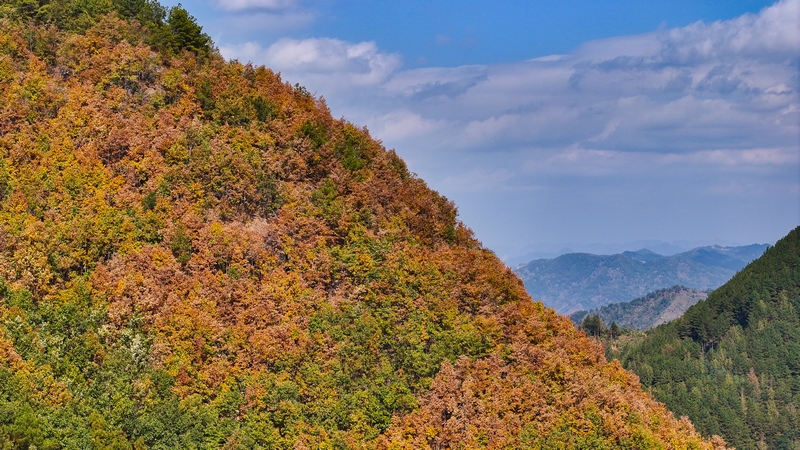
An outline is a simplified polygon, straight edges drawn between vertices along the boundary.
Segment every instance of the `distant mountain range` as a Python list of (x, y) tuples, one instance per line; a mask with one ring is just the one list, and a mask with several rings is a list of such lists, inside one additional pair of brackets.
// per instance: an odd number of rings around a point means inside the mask
[(647, 249), (625, 252), (613, 255), (597, 255), (585, 253), (570, 253), (551, 259), (538, 259), (513, 269), (523, 281), (530, 295), (563, 314), (570, 314), (576, 311), (595, 309), (608, 304), (629, 301), (657, 290), (679, 285), (699, 290), (713, 289), (723, 284), (750, 262), (762, 255), (767, 248), (768, 244), (755, 244), (747, 246), (731, 247), (712, 246), (700, 247), (671, 256), (664, 256)]
[(683, 286), (674, 286), (670, 288), (661, 289), (629, 302), (612, 303), (590, 311), (581, 310), (569, 315), (575, 323), (579, 323), (585, 317), (591, 315), (598, 315), (607, 326), (615, 322), (619, 327), (643, 330), (648, 329), (679, 318), (689, 307), (708, 297), (708, 292), (700, 291)]
[[(592, 243), (568, 242), (545, 244), (531, 244), (524, 246), (501, 246), (492, 248), (509, 267), (515, 267), (537, 259), (552, 259), (568, 253), (587, 253), (601, 255), (610, 255), (620, 253), (632, 249), (647, 249), (661, 255), (670, 256), (697, 248), (709, 245), (707, 241), (664, 241), (651, 239), (649, 240), (639, 240), (622, 243)], [(743, 245), (739, 243), (722, 241), (715, 244), (722, 246), (733, 247)]]

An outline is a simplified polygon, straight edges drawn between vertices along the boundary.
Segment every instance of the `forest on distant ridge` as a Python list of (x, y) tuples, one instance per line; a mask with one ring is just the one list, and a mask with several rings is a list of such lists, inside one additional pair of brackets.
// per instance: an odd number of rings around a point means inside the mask
[(591, 316), (598, 316), (605, 324), (610, 325), (615, 322), (619, 327), (637, 330), (645, 330), (679, 318), (688, 308), (707, 297), (709, 293), (681, 286), (672, 287), (658, 290), (636, 299), (626, 302), (612, 303), (590, 311), (578, 311), (570, 315), (571, 320), (578, 324), (585, 318)]

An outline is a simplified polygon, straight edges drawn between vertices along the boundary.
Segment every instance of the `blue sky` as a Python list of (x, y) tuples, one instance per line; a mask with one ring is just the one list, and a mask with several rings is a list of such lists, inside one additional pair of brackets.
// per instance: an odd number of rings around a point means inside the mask
[(649, 240), (671, 242), (679, 245), (772, 243), (800, 223), (800, 0), (766, 1), (597, 1), (567, 0), (558, 2), (478, 1), (195, 0), (182, 2), (220, 47), (223, 56), (268, 66), (326, 99), (334, 115), (368, 127), (372, 135), (397, 151), (430, 186), (456, 202), (462, 219), (486, 245), (505, 258), (533, 251), (631, 249)]

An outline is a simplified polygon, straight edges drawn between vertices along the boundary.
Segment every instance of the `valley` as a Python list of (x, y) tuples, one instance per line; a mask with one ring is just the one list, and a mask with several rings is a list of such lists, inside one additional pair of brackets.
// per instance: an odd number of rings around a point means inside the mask
[(794, 449), (800, 445), (800, 322), (800, 228), (799, 226), (704, 300), (691, 307), (678, 319), (653, 329), (642, 340), (634, 340), (609, 355), (620, 359), (625, 367), (637, 373), (646, 389), (678, 415), (687, 415), (705, 435), (719, 434), (738, 449)]

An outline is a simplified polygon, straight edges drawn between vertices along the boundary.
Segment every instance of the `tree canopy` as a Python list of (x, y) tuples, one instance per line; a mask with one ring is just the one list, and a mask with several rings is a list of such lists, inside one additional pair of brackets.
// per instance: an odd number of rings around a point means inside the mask
[(0, 17), (0, 441), (5, 448), (286, 448), (722, 448), (722, 440), (702, 440), (687, 420), (678, 420), (640, 388), (636, 376), (605, 360), (602, 349), (555, 312), (529, 299), (520, 281), (458, 221), (456, 207), (407, 170), (405, 163), (362, 128), (331, 116), (324, 102), (265, 68), (222, 60), (190, 15), (179, 6), (168, 10), (149, 0), (21, 0), (3, 2)]
[(689, 416), (703, 434), (719, 434), (738, 449), (756, 449), (760, 448), (789, 449), (796, 448), (800, 442), (800, 309), (800, 227), (792, 231), (727, 283), (710, 294), (708, 298), (692, 307), (679, 319), (656, 328), (644, 340), (623, 351), (621, 359), (626, 366), (638, 374), (646, 388), (678, 414)]

